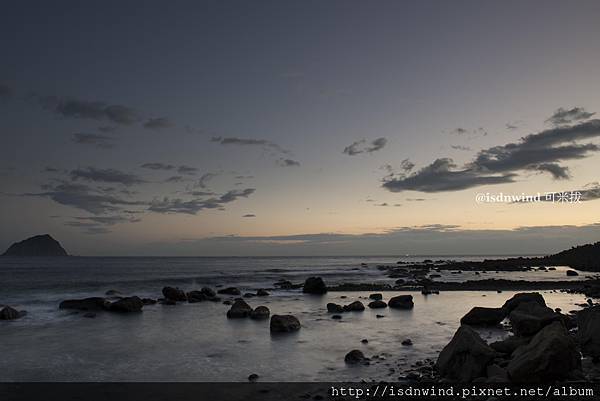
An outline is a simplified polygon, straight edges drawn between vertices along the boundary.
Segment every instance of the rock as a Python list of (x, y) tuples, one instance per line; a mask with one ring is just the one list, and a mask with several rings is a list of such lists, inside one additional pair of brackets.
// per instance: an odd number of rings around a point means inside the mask
[(248, 376), (248, 381), (253, 382), (257, 381), (259, 377), (259, 375), (254, 373)]
[(206, 296), (207, 298), (211, 298), (216, 296), (216, 292), (212, 289), (208, 287), (205, 287), (201, 288), (200, 292)]
[(412, 340), (410, 339), (406, 339), (401, 342), (401, 345), (406, 346), (412, 346), (413, 344)]
[(177, 288), (167, 286), (162, 289), (162, 293), (165, 298), (166, 299), (171, 300), (177, 302), (183, 302), (188, 300), (184, 291)]
[(338, 304), (332, 303), (328, 303), (327, 306), (327, 311), (330, 313), (340, 313), (344, 312), (344, 310), (342, 306)]
[(384, 315), (377, 314), (376, 317), (378, 320), (380, 318), (384, 318), (386, 316)]
[(105, 298), (97, 297), (90, 297), (90, 298), (67, 300), (62, 301), (59, 305), (59, 309), (73, 309), (86, 311), (91, 310), (103, 310), (108, 308), (109, 302)]
[(503, 308), (509, 313), (517, 307), (524, 302), (533, 302), (537, 303), (542, 306), (546, 306), (545, 301), (543, 297), (540, 293), (534, 292), (536, 293), (519, 293), (514, 295), (513, 297), (506, 301), (502, 308)]
[(383, 298), (382, 294), (380, 293), (374, 293), (369, 295), (369, 299), (376, 300), (382, 300)]
[(96, 313), (92, 312), (86, 312), (83, 316), (83, 317), (88, 318), (94, 318), (96, 317)]
[(472, 380), (485, 374), (487, 365), (494, 359), (496, 352), (486, 344), (474, 330), (470, 326), (462, 325), (456, 332), (451, 340), (443, 349), (440, 353), (436, 365), (441, 377), (452, 381), (467, 382), (471, 382)]
[(395, 282), (396, 285), (401, 285), (405, 284), (406, 280), (404, 279), (397, 279)]
[(237, 299), (233, 304), (230, 309), (227, 313), (227, 318), (244, 318), (250, 316), (252, 309), (245, 301), (241, 299)]
[(107, 296), (118, 296), (122, 295), (119, 291), (112, 289), (105, 292), (106, 297)]
[(363, 339), (362, 338), (361, 343), (366, 344), (369, 342), (368, 339)]
[(464, 316), (460, 320), (461, 324), (465, 324), (475, 326), (494, 326), (499, 324), (506, 316), (506, 310), (502, 308), (474, 307)]
[(386, 302), (385, 302), (381, 300), (377, 300), (370, 302), (368, 305), (369, 308), (374, 309), (386, 308), (387, 306)]
[(255, 320), (259, 320), (268, 319), (270, 315), (270, 310), (265, 306), (258, 306), (258, 307), (251, 311), (250, 314), (250, 318)]
[(53, 257), (68, 256), (68, 254), (58, 241), (57, 241), (47, 234), (44, 235), (38, 235), (19, 242), (13, 243), (1, 256), (20, 257), (33, 257), (31, 256), (40, 257), (40, 256), (47, 257)]
[(363, 363), (369, 360), (369, 359), (365, 357), (363, 353), (359, 350), (356, 350), (356, 349), (349, 352), (345, 355), (344, 360), (347, 364), (356, 364)]
[(514, 334), (521, 336), (530, 336), (535, 334), (545, 326), (555, 321), (561, 321), (560, 315), (555, 312), (550, 308), (543, 306), (536, 302), (523, 302), (509, 314), (509, 318)]
[(342, 319), (342, 316), (338, 314), (334, 314), (336, 315), (332, 315), (331, 318), (335, 320), (339, 320)]
[(346, 312), (363, 311), (365, 310), (365, 308), (361, 301), (355, 301), (347, 305), (343, 306), (343, 310)]
[(143, 298), (142, 301), (144, 305), (153, 305), (157, 303), (157, 301), (153, 299), (147, 298)]
[(327, 292), (327, 288), (322, 278), (318, 277), (310, 277), (306, 279), (303, 288), (303, 293), (314, 294), (324, 294)]
[(567, 270), (566, 273), (567, 276), (579, 276), (578, 272), (573, 270)]
[(226, 287), (228, 288), (221, 289), (217, 291), (218, 294), (235, 295), (241, 295), (241, 293), (239, 289), (234, 287)]
[(581, 367), (581, 360), (574, 341), (560, 322), (553, 322), (537, 333), (528, 344), (518, 348), (512, 353), (512, 358), (507, 367), (508, 372), (513, 382), (522, 383), (539, 383), (565, 379), (570, 376), (570, 372)]
[(140, 312), (144, 306), (143, 302), (140, 298), (136, 296), (130, 297), (125, 297), (118, 300), (110, 304), (108, 310), (115, 312)]
[(577, 314), (578, 338), (581, 348), (583, 354), (587, 356), (591, 356), (594, 358), (600, 357), (600, 306), (596, 306), (588, 308), (581, 311)]
[(270, 322), (270, 330), (272, 333), (276, 333), (291, 332), (299, 330), (302, 327), (299, 321), (294, 315), (272, 315)]
[(266, 290), (262, 289), (258, 289), (256, 295), (259, 296), (268, 296), (270, 295)]
[(195, 303), (204, 301), (208, 297), (201, 291), (191, 291), (186, 294), (187, 300), (190, 303)]
[(9, 306), (6, 306), (0, 310), (0, 320), (14, 320), (22, 317), (26, 315), (26, 311), (19, 311)]
[(503, 368), (496, 364), (492, 364), (487, 367), (486, 372), (487, 377), (492, 380), (487, 380), (490, 382), (500, 382), (505, 383), (510, 381), (510, 379), (507, 370)]
[(390, 308), (403, 309), (412, 309), (414, 306), (413, 299), (412, 295), (401, 295), (392, 298), (388, 301), (388, 305)]
[(525, 337), (514, 336), (510, 336), (503, 340), (497, 341), (490, 344), (491, 348), (498, 352), (506, 354), (511, 354), (520, 346), (528, 344), (530, 339)]

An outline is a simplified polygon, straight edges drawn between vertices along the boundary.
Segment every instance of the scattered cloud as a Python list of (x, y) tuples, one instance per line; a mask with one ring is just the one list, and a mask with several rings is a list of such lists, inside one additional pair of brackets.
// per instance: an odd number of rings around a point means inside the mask
[(387, 143), (387, 138), (381, 137), (369, 142), (365, 139), (354, 142), (350, 145), (344, 148), (343, 153), (352, 156), (364, 153), (371, 153), (380, 150), (385, 147)]
[(254, 214), (246, 214), (241, 217), (246, 218), (253, 218), (257, 216)]
[(212, 180), (213, 178), (217, 176), (217, 174), (216, 173), (212, 173), (208, 172), (210, 173), (206, 173), (201, 176), (197, 183), (197, 187), (205, 189), (208, 185), (208, 182)]
[(475, 129), (467, 129), (462, 127), (458, 127), (450, 131), (451, 136), (452, 135), (457, 135), (461, 136), (465, 135), (476, 136), (486, 136), (489, 134), (488, 133), (483, 127), (479, 127)]
[(551, 117), (545, 121), (555, 126), (559, 126), (566, 125), (581, 121), (586, 120), (590, 118), (597, 113), (587, 112), (583, 107), (574, 107), (570, 109), (560, 108), (555, 111)]
[(141, 165), (142, 168), (156, 170), (172, 170), (176, 167), (170, 164), (166, 164), (158, 162), (153, 162), (151, 163), (146, 163)]
[(178, 167), (177, 171), (179, 174), (192, 175), (196, 174), (198, 170), (197, 168), (192, 167), (184, 165), (182, 165)]
[(225, 145), (252, 146), (257, 146), (262, 147), (267, 149), (271, 149), (285, 154), (291, 153), (277, 144), (271, 141), (263, 139), (242, 138), (234, 137), (212, 137), (210, 142), (220, 143), (218, 144)]
[(283, 167), (300, 166), (300, 163), (297, 161), (290, 159), (284, 158), (280, 158), (276, 161), (278, 165)]
[(506, 129), (513, 131), (518, 129), (519, 128), (517, 124), (515, 123), (506, 123), (505, 125)]
[(183, 176), (172, 176), (170, 177), (166, 178), (164, 182), (171, 183), (177, 183), (181, 182), (185, 180)]
[(110, 104), (100, 101), (92, 101), (69, 98), (65, 98), (54, 96), (39, 97), (40, 104), (45, 108), (63, 117), (68, 118), (90, 119), (94, 120), (105, 121), (121, 125), (130, 125), (139, 121), (138, 112), (134, 109), (126, 106), (115, 104)]
[(79, 133), (75, 133), (72, 137), (72, 141), (77, 144), (88, 145), (94, 146), (103, 149), (110, 149), (115, 147), (115, 138), (103, 135), (95, 134)]
[(457, 145), (451, 145), (451, 148), (456, 150), (467, 151), (471, 151), (471, 148), (467, 146)]
[(232, 202), (240, 198), (245, 198), (255, 192), (255, 188), (249, 188), (242, 190), (231, 190), (220, 196), (218, 198), (198, 199), (185, 200), (178, 198), (173, 199), (166, 197), (161, 200), (153, 200), (148, 210), (156, 213), (171, 214), (175, 213), (180, 214), (190, 214), (195, 215), (200, 211), (206, 209), (223, 209), (225, 204)]
[(149, 129), (157, 130), (172, 127), (173, 123), (166, 117), (159, 117), (157, 118), (149, 118), (143, 125), (144, 128)]
[(75, 181), (79, 179), (96, 182), (117, 183), (128, 186), (145, 183), (145, 181), (139, 177), (133, 174), (122, 172), (118, 170), (109, 168), (107, 169), (100, 169), (93, 167), (89, 167), (85, 168), (81, 168), (73, 170), (70, 173), (71, 179)]
[(414, 162), (413, 164), (409, 159), (405, 159), (400, 162), (401, 169), (405, 172), (410, 172), (415, 166)]

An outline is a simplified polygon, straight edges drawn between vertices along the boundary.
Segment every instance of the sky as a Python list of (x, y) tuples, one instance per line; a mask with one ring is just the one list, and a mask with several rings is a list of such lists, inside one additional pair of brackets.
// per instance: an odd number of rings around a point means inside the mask
[[(270, 255), (539, 254), (600, 240), (600, 180), (597, 173), (600, 159), (600, 3), (596, 1), (503, 1), (412, 2), (306, 1), (41, 2), (25, 1), (6, 4), (0, 16), (0, 141), (0, 249), (35, 234), (50, 233), (73, 255), (146, 255), (217, 256)], [(539, 194), (541, 199), (490, 201), (494, 195), (522, 196)]]

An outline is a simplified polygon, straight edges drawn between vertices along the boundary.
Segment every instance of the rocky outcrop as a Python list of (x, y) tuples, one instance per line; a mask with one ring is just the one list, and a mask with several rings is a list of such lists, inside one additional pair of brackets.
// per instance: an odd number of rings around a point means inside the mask
[(535, 334), (547, 325), (555, 321), (562, 321), (561, 316), (550, 308), (549, 307), (540, 305), (538, 302), (522, 302), (509, 314), (509, 318), (514, 334), (521, 336), (530, 336)]
[(392, 298), (388, 301), (388, 305), (390, 308), (401, 309), (412, 309), (414, 306), (414, 304), (412, 295), (401, 295)]
[(310, 277), (306, 279), (303, 288), (303, 293), (314, 294), (324, 294), (327, 292), (327, 288), (324, 282), (321, 277)]
[(39, 256), (47, 257), (68, 256), (68, 254), (58, 241), (57, 241), (47, 234), (44, 235), (38, 235), (13, 244), (1, 256), (20, 257), (41, 257)]
[(80, 299), (66, 300), (62, 301), (59, 305), (59, 309), (72, 309), (85, 311), (104, 310), (109, 306), (109, 302), (105, 298), (99, 297), (90, 297), (88, 298)]
[(131, 297), (125, 297), (111, 303), (108, 307), (108, 311), (128, 313), (129, 312), (141, 312), (144, 305), (143, 301), (137, 296), (133, 296)]
[(227, 318), (242, 318), (249, 317), (252, 311), (252, 308), (245, 301), (241, 299), (237, 299), (233, 304), (230, 309), (227, 313)]
[(26, 315), (26, 311), (19, 311), (9, 306), (6, 306), (0, 310), (0, 320), (13, 320), (18, 319)]
[(580, 311), (577, 316), (578, 338), (581, 348), (582, 354), (596, 358), (600, 358), (600, 306), (596, 306)]
[(487, 367), (496, 355), (496, 352), (486, 344), (474, 330), (468, 326), (462, 324), (457, 331), (450, 342), (444, 347), (439, 356), (436, 366), (442, 378), (452, 381), (465, 382), (470, 382), (474, 379), (485, 375)]
[(302, 327), (299, 321), (294, 315), (272, 315), (270, 322), (270, 331), (273, 333), (282, 333), (298, 331)]
[(162, 289), (162, 293), (165, 299), (177, 302), (183, 302), (187, 301), (187, 297), (184, 291), (177, 288), (167, 286)]
[(464, 316), (460, 320), (461, 324), (465, 324), (473, 326), (494, 326), (499, 324), (506, 316), (506, 310), (503, 308), (475, 307), (474, 307)]
[(270, 310), (265, 306), (258, 306), (250, 312), (250, 318), (255, 320), (259, 320), (268, 319), (270, 315)]
[(515, 350), (507, 367), (511, 380), (518, 383), (534, 383), (547, 382), (566, 379), (570, 377), (572, 371), (580, 368), (581, 364), (580, 356), (577, 351), (575, 342), (568, 334), (561, 322), (553, 322), (536, 334), (528, 344), (520, 347)]

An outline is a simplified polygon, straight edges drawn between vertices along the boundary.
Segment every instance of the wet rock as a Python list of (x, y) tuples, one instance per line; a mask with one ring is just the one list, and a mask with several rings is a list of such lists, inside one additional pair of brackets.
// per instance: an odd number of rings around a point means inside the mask
[(186, 294), (188, 302), (191, 303), (195, 303), (204, 301), (207, 298), (205, 294), (201, 291), (191, 291)]
[(165, 299), (171, 300), (177, 302), (184, 302), (188, 300), (184, 291), (177, 288), (167, 286), (162, 289), (162, 293)]
[(509, 313), (516, 308), (522, 303), (527, 302), (533, 302), (537, 303), (542, 306), (547, 306), (543, 297), (540, 293), (534, 292), (536, 293), (519, 293), (514, 295), (513, 297), (506, 301), (502, 308), (503, 308)]
[(241, 293), (239, 289), (235, 287), (226, 287), (228, 288), (221, 289), (217, 291), (218, 294), (233, 295), (241, 295)]
[(207, 298), (211, 298), (216, 296), (216, 292), (212, 289), (208, 287), (205, 287), (201, 288), (200, 292), (206, 296)]
[(494, 326), (499, 324), (506, 316), (506, 310), (502, 308), (474, 307), (464, 316), (460, 320), (461, 324), (465, 324), (473, 326)]
[(19, 311), (9, 306), (6, 306), (0, 310), (0, 320), (14, 320), (22, 317), (26, 315), (26, 311)]
[(248, 376), (248, 381), (253, 382), (257, 381), (259, 377), (259, 375), (254, 373)]
[(324, 282), (321, 277), (310, 277), (306, 279), (303, 288), (303, 292), (310, 294), (324, 294), (327, 292), (327, 288)]
[(355, 301), (347, 305), (343, 306), (343, 310), (346, 312), (363, 311), (365, 310), (365, 308), (361, 301)]
[(338, 304), (332, 303), (328, 303), (327, 306), (327, 311), (330, 313), (340, 313), (344, 312), (343, 306)]
[(567, 276), (579, 276), (578, 272), (573, 270), (567, 270), (566, 273)]
[(332, 315), (331, 318), (335, 320), (339, 320), (342, 319), (342, 316), (338, 314), (334, 314), (336, 315)]
[(580, 311), (577, 316), (578, 332), (578, 338), (581, 348), (583, 354), (595, 358), (600, 357), (600, 306), (594, 306)]
[(412, 295), (401, 295), (392, 298), (388, 301), (388, 305), (390, 308), (403, 309), (412, 309), (414, 306), (413, 298)]
[(377, 314), (376, 317), (376, 318), (380, 319), (378, 318), (383, 318), (386, 316), (384, 315)]
[(530, 336), (535, 334), (547, 325), (555, 321), (561, 321), (560, 315), (555, 312), (550, 308), (543, 306), (536, 302), (522, 302), (509, 314), (509, 318), (514, 334), (521, 336)]
[(489, 378), (488, 382), (497, 382), (506, 383), (510, 381), (510, 379), (507, 370), (503, 368), (496, 364), (492, 364), (487, 367), (486, 372), (487, 377)]
[(62, 301), (59, 305), (59, 309), (71, 309), (87, 311), (90, 310), (103, 310), (108, 308), (109, 302), (105, 298), (99, 297), (92, 297), (88, 298), (80, 299), (66, 300)]
[(376, 300), (382, 300), (383, 298), (382, 294), (380, 293), (374, 293), (369, 295), (369, 299)]
[(483, 376), (486, 372), (487, 365), (494, 359), (496, 352), (485, 343), (485, 341), (469, 326), (462, 324), (454, 335), (452, 339), (443, 349), (440, 353), (436, 364), (438, 371), (443, 378), (453, 381), (466, 382), (470, 382), (475, 378)]
[(565, 379), (569, 377), (571, 372), (581, 367), (581, 360), (574, 341), (560, 322), (553, 322), (538, 332), (528, 344), (518, 348), (513, 352), (511, 360), (507, 367), (508, 372), (512, 381), (519, 383), (525, 382), (530, 383), (539, 383)]
[(506, 354), (511, 354), (520, 346), (528, 344), (530, 338), (524, 337), (514, 336), (510, 336), (503, 340), (497, 341), (490, 344), (491, 348), (498, 352)]
[(280, 333), (297, 331), (302, 327), (299, 321), (294, 315), (272, 315), (270, 322), (270, 331), (273, 333)]
[(224, 303), (222, 304), (227, 305), (232, 305), (233, 302), (230, 300), (226, 300), (222, 302)]
[(347, 364), (358, 364), (363, 363), (369, 361), (360, 350), (355, 349), (349, 352), (345, 355), (344, 360)]
[(144, 305), (153, 305), (157, 303), (157, 300), (156, 300), (149, 298), (143, 298), (142, 301)]
[(245, 301), (241, 299), (237, 299), (233, 304), (230, 309), (227, 313), (227, 318), (245, 318), (251, 315), (252, 309)]
[(362, 338), (361, 343), (366, 344), (369, 342), (368, 339), (363, 339)]
[(387, 306), (386, 302), (385, 302), (381, 300), (377, 300), (370, 302), (368, 305), (369, 308), (373, 309), (377, 309), (386, 308)]
[(268, 319), (270, 315), (270, 310), (265, 306), (258, 306), (258, 307), (251, 311), (250, 314), (250, 318), (255, 320), (259, 320)]
[(269, 296), (270, 294), (266, 290), (262, 289), (258, 289), (256, 295), (259, 296)]
[(141, 312), (144, 305), (141, 299), (135, 295), (131, 297), (125, 297), (113, 302), (109, 306), (109, 310), (113, 312), (120, 312), (124, 313), (137, 312)]
[(406, 339), (401, 342), (401, 345), (406, 346), (412, 346), (413, 344), (412, 340), (410, 339)]

